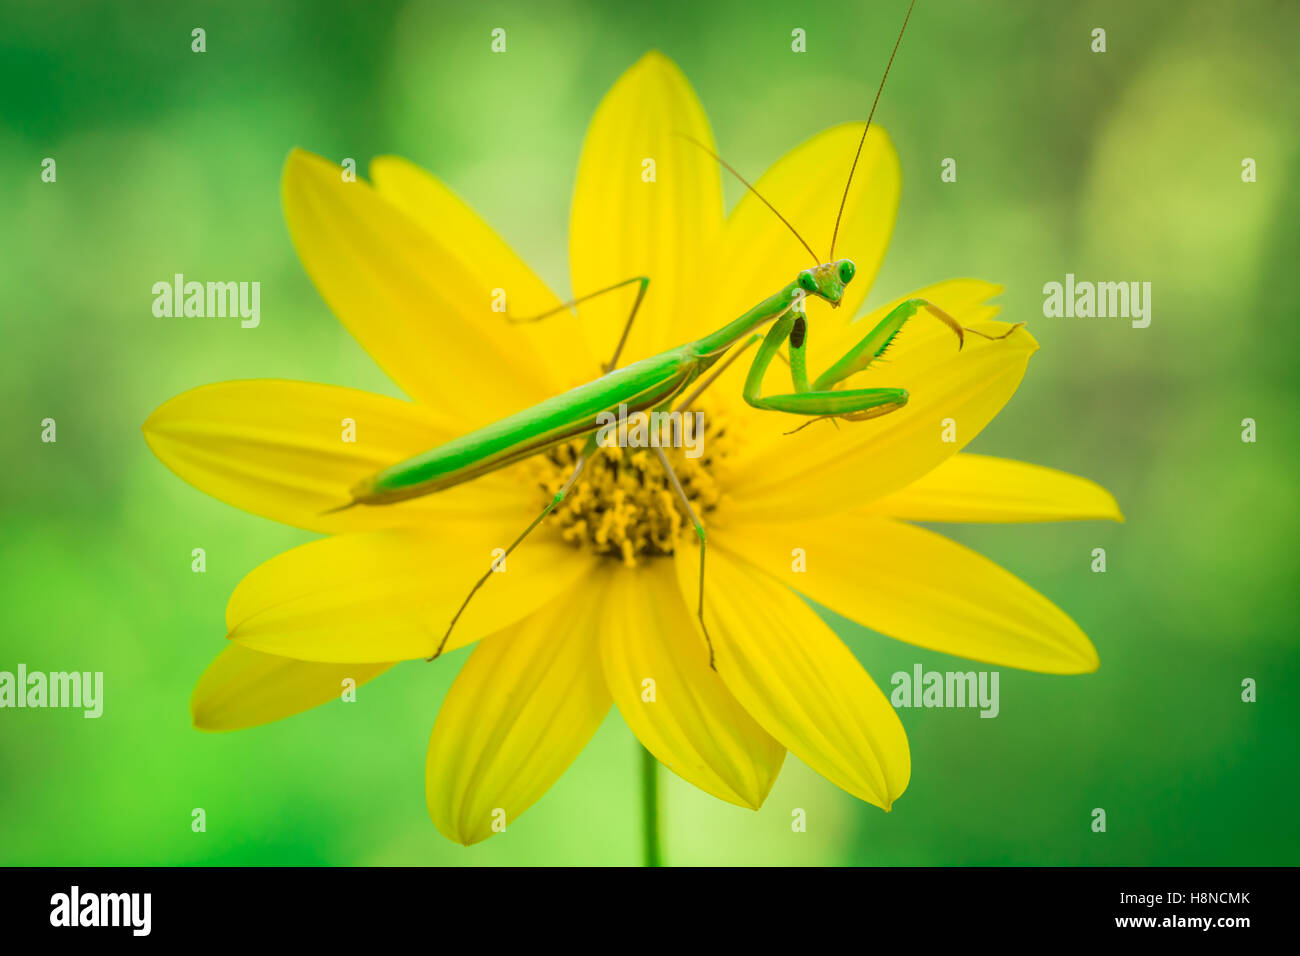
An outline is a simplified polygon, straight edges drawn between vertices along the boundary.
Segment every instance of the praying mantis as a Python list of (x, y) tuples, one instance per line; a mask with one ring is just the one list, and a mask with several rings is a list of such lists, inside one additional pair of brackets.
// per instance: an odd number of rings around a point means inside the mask
[[(814, 266), (802, 271), (776, 292), (712, 333), (619, 368), (618, 361), (652, 277), (637, 275), (532, 317), (504, 317), (511, 322), (536, 322), (593, 298), (634, 285), (640, 286), (613, 356), (598, 378), (386, 468), (360, 482), (351, 490), (351, 500), (333, 511), (359, 506), (383, 506), (435, 493), (508, 466), (563, 443), (587, 439), (570, 474), (542, 511), (503, 552), (507, 556), (567, 498), (596, 449), (602, 424), (613, 411), (663, 413), (696, 382), (700, 384), (678, 404), (677, 412), (689, 407), (747, 347), (761, 341), (743, 387), (743, 400), (757, 409), (809, 416), (808, 424), (824, 418), (859, 421), (885, 415), (904, 407), (909, 397), (905, 389), (893, 387), (837, 388), (845, 379), (868, 368), (884, 352), (909, 320), (924, 310), (953, 330), (960, 350), (967, 331), (989, 338), (1005, 338), (1013, 329), (997, 337), (966, 328), (931, 302), (918, 298), (906, 300), (889, 312), (867, 335), (815, 379), (809, 380), (806, 364), (808, 329), (803, 301), (812, 295), (837, 308), (856, 271), (851, 258), (834, 259), (834, 248), (849, 191), (883, 87), (912, 11), (909, 6), (855, 153), (826, 259), (820, 258), (798, 232), (752, 185), (704, 144), (691, 140), (730, 172), (780, 219), (813, 258)], [(699, 586), (697, 614), (709, 655), (709, 666), (716, 671), (713, 643), (705, 623), (705, 561), (708, 535), (663, 449), (657, 443), (652, 447), (699, 541)], [(793, 390), (778, 394), (762, 395), (763, 380), (770, 364), (786, 344)], [(440, 656), (465, 608), (493, 573), (490, 566), (473, 586), (451, 620), (431, 660)], [(757, 331), (770, 324), (765, 336)]]

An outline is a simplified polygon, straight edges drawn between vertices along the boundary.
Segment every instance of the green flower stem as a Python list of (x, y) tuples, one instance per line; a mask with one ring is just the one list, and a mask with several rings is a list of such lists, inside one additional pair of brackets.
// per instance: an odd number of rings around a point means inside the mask
[(662, 854), (660, 840), (660, 833), (658, 781), (658, 760), (642, 746), (642, 793), (644, 865), (648, 867), (658, 867), (662, 865)]

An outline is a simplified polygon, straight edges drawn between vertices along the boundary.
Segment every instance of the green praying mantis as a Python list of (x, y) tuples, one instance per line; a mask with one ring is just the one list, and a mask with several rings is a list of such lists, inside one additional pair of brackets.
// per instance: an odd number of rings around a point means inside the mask
[[(951, 328), (961, 349), (966, 331), (994, 338), (964, 327), (933, 303), (916, 297), (900, 303), (851, 349), (811, 382), (806, 370), (807, 325), (803, 300), (813, 295), (837, 307), (856, 270), (850, 258), (834, 259), (834, 246), (847, 197), (880, 95), (911, 13), (910, 5), (855, 153), (826, 259), (819, 257), (798, 232), (757, 190), (708, 147), (691, 139), (731, 173), (782, 221), (813, 258), (814, 266), (734, 320), (708, 335), (618, 368), (619, 358), (650, 282), (648, 275), (629, 278), (535, 316), (505, 318), (513, 322), (536, 322), (593, 298), (636, 284), (639, 288), (615, 351), (602, 376), (378, 472), (352, 488), (351, 500), (333, 511), (359, 506), (381, 506), (435, 493), (521, 461), (560, 444), (587, 438), (570, 475), (534, 521), (503, 552), (508, 555), (567, 498), (597, 448), (602, 422), (617, 409), (626, 413), (663, 412), (694, 383), (700, 383), (675, 409), (683, 411), (747, 348), (762, 339), (743, 386), (744, 401), (756, 408), (810, 417), (808, 424), (824, 418), (859, 421), (888, 414), (906, 405), (909, 395), (902, 387), (836, 388), (848, 377), (867, 368), (886, 350), (903, 326), (923, 309)], [(663, 449), (656, 443), (653, 449), (699, 541), (699, 588), (697, 614), (708, 649), (710, 667), (716, 670), (714, 650), (704, 619), (707, 534)], [(762, 382), (773, 359), (787, 343), (792, 392), (762, 395)], [(451, 620), (431, 660), (441, 655), (461, 615), (494, 570), (490, 566), (473, 586)], [(765, 336), (756, 331), (772, 322)]]

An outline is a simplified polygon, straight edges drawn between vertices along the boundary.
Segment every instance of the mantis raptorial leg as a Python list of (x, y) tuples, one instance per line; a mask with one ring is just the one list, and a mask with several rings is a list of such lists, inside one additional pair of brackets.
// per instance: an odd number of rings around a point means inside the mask
[[(908, 392), (900, 388), (832, 389), (834, 385), (856, 372), (864, 370), (886, 350), (903, 326), (924, 306), (955, 331), (961, 348), (964, 328), (949, 315), (923, 299), (912, 299), (899, 304), (858, 343), (811, 384), (807, 380), (806, 365), (807, 324), (804, 316), (787, 313), (771, 327), (752, 364), (743, 392), (744, 400), (755, 408), (859, 421), (880, 416), (901, 408), (908, 400)], [(790, 366), (794, 392), (763, 397), (760, 386), (768, 367), (788, 336), (790, 347)]]

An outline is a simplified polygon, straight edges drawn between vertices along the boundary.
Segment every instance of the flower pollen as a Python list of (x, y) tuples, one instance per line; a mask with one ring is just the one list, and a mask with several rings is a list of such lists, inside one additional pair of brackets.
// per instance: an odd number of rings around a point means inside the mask
[[(566, 542), (621, 561), (626, 567), (635, 567), (639, 559), (671, 556), (682, 536), (694, 537), (693, 528), (653, 447), (621, 446), (613, 433), (609, 444), (596, 450), (578, 482), (550, 518)], [(669, 443), (670, 428), (665, 422), (660, 442), (697, 517), (707, 525), (706, 515), (716, 510), (723, 494), (712, 470), (727, 453), (727, 433), (717, 415), (701, 415), (702, 431), (698, 436), (700, 455), (688, 458), (683, 448)], [(557, 446), (531, 460), (546, 504), (569, 478), (584, 444), (582, 439)]]

